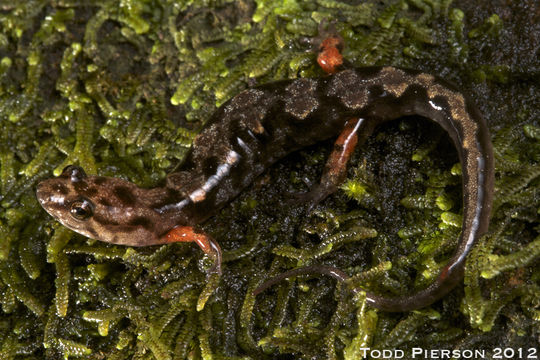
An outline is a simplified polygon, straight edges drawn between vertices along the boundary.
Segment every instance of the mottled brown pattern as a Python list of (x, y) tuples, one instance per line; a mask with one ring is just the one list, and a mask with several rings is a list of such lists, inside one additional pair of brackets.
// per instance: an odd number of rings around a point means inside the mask
[(285, 111), (294, 115), (297, 119), (302, 120), (306, 118), (316, 109), (319, 104), (316, 93), (317, 87), (317, 82), (312, 79), (301, 79), (292, 83), (286, 87), (284, 95), (285, 103)]
[[(217, 262), (213, 268), (220, 272), (221, 252), (217, 243), (207, 236), (194, 231), (193, 226), (204, 221), (224, 206), (274, 162), (293, 151), (339, 134), (349, 118), (359, 119), (354, 130), (352, 121), (339, 139), (321, 183), (310, 198), (317, 201), (334, 191), (343, 179), (345, 165), (356, 142), (366, 138), (378, 124), (403, 116), (416, 115), (432, 119), (445, 129), (456, 146), (462, 164), (464, 212), (462, 230), (456, 251), (433, 284), (418, 293), (396, 298), (389, 298), (367, 293), (367, 301), (375, 307), (390, 311), (404, 311), (429, 305), (449, 291), (462, 277), (465, 257), (480, 235), (486, 232), (489, 221), (494, 179), (492, 147), (486, 124), (473, 104), (451, 84), (435, 76), (417, 71), (387, 67), (372, 67), (346, 70), (321, 79), (296, 79), (267, 84), (241, 92), (218, 109), (194, 141), (192, 148), (175, 174), (169, 175), (165, 187), (143, 189), (122, 179), (88, 176), (79, 168), (70, 166), (57, 178), (46, 180), (38, 185), (37, 196), (44, 209), (66, 226), (86, 236), (111, 243), (135, 246), (155, 245), (173, 241), (194, 241)], [(81, 209), (72, 209), (82, 202), (94, 213), (83, 220), (72, 217)], [(329, 267), (318, 267), (319, 271), (343, 280), (348, 277), (343, 271)]]
[(363, 109), (368, 103), (369, 95), (369, 88), (361, 85), (365, 80), (353, 70), (345, 70), (333, 76), (327, 91), (328, 96), (338, 97), (346, 107), (355, 110)]

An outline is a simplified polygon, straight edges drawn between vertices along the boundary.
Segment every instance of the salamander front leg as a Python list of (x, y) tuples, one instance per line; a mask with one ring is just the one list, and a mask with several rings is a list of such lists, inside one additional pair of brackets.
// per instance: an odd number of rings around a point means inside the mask
[(327, 161), (320, 183), (316, 185), (308, 192), (294, 195), (296, 201), (301, 202), (305, 202), (309, 204), (308, 209), (310, 210), (321, 201), (337, 190), (340, 184), (345, 180), (347, 171), (347, 164), (358, 142), (358, 131), (365, 119), (361, 118), (354, 118), (347, 121), (345, 125), (344, 129), (335, 142), (333, 150)]
[(202, 232), (196, 230), (190, 226), (179, 226), (170, 230), (164, 237), (166, 243), (181, 242), (195, 242), (201, 249), (207, 255), (214, 260), (214, 265), (208, 270), (208, 274), (213, 273), (221, 274), (222, 252), (218, 243), (208, 235)]

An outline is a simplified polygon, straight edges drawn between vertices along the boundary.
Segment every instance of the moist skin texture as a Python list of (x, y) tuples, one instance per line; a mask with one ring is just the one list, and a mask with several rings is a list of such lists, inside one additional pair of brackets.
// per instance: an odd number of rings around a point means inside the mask
[[(133, 246), (146, 246), (181, 241), (195, 241), (204, 252), (214, 259), (215, 265), (210, 271), (221, 272), (221, 251), (216, 241), (196, 228), (236, 196), (273, 163), (291, 152), (329, 138), (338, 137), (320, 184), (304, 197), (312, 203), (318, 202), (334, 191), (344, 179), (347, 160), (357, 143), (361, 144), (379, 124), (404, 116), (417, 115), (433, 120), (447, 131), (457, 150), (461, 162), (463, 179), (463, 219), (462, 230), (455, 253), (432, 284), (419, 292), (401, 297), (383, 297), (367, 292), (367, 300), (370, 305), (386, 311), (405, 311), (429, 305), (451, 290), (462, 278), (466, 256), (479, 237), (487, 231), (492, 200), (494, 175), (492, 146), (486, 123), (472, 102), (453, 85), (436, 76), (417, 71), (390, 67), (370, 67), (346, 70), (318, 79), (303, 78), (270, 83), (243, 91), (220, 107), (195, 139), (191, 149), (178, 171), (169, 175), (163, 187), (144, 189), (122, 179), (87, 175), (77, 166), (68, 166), (59, 177), (38, 183), (37, 198), (46, 211), (67, 227), (88, 237), (111, 243)], [(343, 281), (349, 277), (338, 269), (322, 266), (310, 266), (285, 273), (257, 288), (256, 294), (284, 277), (314, 272), (326, 274)]]

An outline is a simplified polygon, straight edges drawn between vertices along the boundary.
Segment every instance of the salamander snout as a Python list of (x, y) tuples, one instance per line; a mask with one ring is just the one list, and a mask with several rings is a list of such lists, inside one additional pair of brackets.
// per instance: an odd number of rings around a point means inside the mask
[(55, 178), (44, 180), (39, 183), (36, 188), (36, 196), (39, 203), (49, 214), (68, 227), (80, 232), (89, 226), (80, 224), (90, 218), (94, 213), (95, 206), (88, 193), (89, 189), (88, 178), (83, 169), (77, 166), (69, 165), (63, 171), (61, 175)]
[(44, 187), (43, 182), (41, 182), (37, 184), (36, 191), (36, 196), (39, 203), (42, 204), (44, 200), (43, 201), (44, 195)]
[(64, 213), (68, 191), (67, 187), (60, 182), (57, 178), (52, 178), (38, 183), (36, 190), (36, 197), (41, 206), (50, 214), (54, 217), (59, 218), (60, 214)]

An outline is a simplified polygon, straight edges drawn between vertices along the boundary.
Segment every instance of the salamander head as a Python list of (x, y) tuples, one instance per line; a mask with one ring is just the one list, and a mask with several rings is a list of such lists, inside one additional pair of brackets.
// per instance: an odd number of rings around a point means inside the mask
[(70, 165), (65, 168), (59, 177), (45, 180), (38, 184), (36, 194), (39, 203), (48, 213), (65, 226), (87, 237), (111, 243), (134, 246), (144, 246), (165, 243), (164, 234), (177, 225), (183, 225), (182, 212), (177, 210), (174, 216), (165, 216), (157, 211), (151, 204), (157, 200), (161, 201), (167, 196), (166, 189), (161, 188), (151, 189), (143, 189), (130, 182), (117, 178), (94, 176), (87, 176), (82, 168)]

